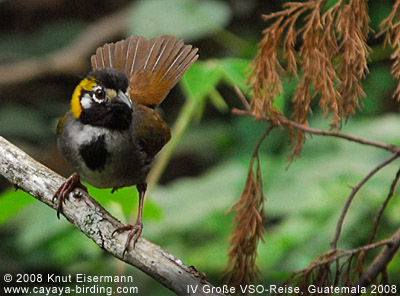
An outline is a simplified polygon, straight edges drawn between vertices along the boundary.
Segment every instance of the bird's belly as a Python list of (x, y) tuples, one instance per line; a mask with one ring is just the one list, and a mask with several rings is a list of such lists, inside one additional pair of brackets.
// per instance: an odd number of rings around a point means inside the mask
[(78, 173), (83, 180), (96, 187), (101, 188), (117, 188), (135, 185), (144, 182), (151, 167), (151, 163), (145, 153), (141, 150), (136, 141), (128, 132), (112, 131), (102, 128), (83, 125), (85, 126), (73, 126), (68, 133), (62, 133), (58, 139), (58, 145), (62, 154)]
[(131, 156), (122, 159), (121, 157), (111, 154), (110, 159), (106, 161), (104, 168), (99, 170), (90, 169), (84, 162), (77, 170), (83, 180), (96, 187), (101, 188), (118, 188), (135, 185), (144, 182), (147, 175), (150, 169), (150, 165), (147, 165), (137, 157), (137, 158)]

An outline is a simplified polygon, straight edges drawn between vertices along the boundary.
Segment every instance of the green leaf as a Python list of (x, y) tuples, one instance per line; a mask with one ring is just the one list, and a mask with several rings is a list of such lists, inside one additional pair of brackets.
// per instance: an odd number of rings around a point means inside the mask
[[(89, 194), (94, 198), (115, 216), (119, 216), (122, 212), (128, 218), (134, 210), (137, 205), (138, 201), (138, 194), (137, 190), (133, 187), (127, 187), (121, 188), (117, 190), (113, 193), (111, 193), (111, 189), (100, 189), (92, 186), (88, 184), (84, 184), (88, 187)], [(120, 206), (117, 208), (110, 206), (113, 202), (114, 203)]]
[(227, 104), (218, 90), (214, 89), (212, 89), (209, 94), (209, 97), (210, 101), (216, 109), (222, 113), (226, 113), (229, 109), (228, 105)]
[[(94, 198), (116, 217), (122, 219), (121, 214), (125, 216), (126, 221), (133, 215), (135, 215), (138, 207), (138, 193), (135, 187), (125, 187), (119, 189), (113, 193), (111, 193), (111, 189), (100, 189), (92, 186), (88, 184), (84, 184), (88, 187), (89, 194)], [(162, 215), (161, 208), (150, 199), (146, 195), (145, 199), (143, 213), (143, 218), (151, 220), (157, 220), (161, 219)]]
[(220, 66), (223, 71), (223, 79), (232, 85), (237, 85), (242, 91), (246, 91), (248, 87), (246, 81), (248, 73), (249, 66), (250, 64), (250, 60), (231, 58), (227, 58), (229, 59), (224, 59), (220, 60)]
[(192, 39), (197, 39), (211, 34), (218, 31), (227, 24), (231, 17), (232, 12), (228, 4), (222, 1), (210, 0), (206, 1), (184, 0), (171, 0), (167, 1), (163, 0), (142, 0), (134, 3), (131, 12), (131, 18), (130, 33), (143, 35), (147, 37), (155, 37), (167, 34), (170, 34), (187, 40)]
[(160, 206), (155, 202), (151, 199), (151, 195), (150, 197), (146, 199), (144, 203), (143, 216), (144, 220), (150, 220), (157, 221), (161, 221), (163, 216), (162, 210)]
[(201, 61), (196, 62), (188, 71), (182, 79), (181, 84), (184, 92), (189, 99), (202, 100), (207, 96), (210, 98), (210, 102), (215, 106), (215, 108), (221, 112), (225, 112), (228, 110), (228, 106), (225, 101), (216, 88), (222, 78), (230, 85), (236, 85), (243, 90), (246, 90), (246, 70), (248, 67), (250, 62), (248, 60), (238, 59), (225, 59), (221, 60), (210, 60), (205, 62)]
[(277, 107), (279, 111), (283, 112), (284, 110), (285, 103), (284, 99), (282, 95), (277, 95), (275, 98), (273, 105)]
[(214, 90), (222, 77), (223, 73), (219, 65), (216, 61), (206, 61), (208, 62), (197, 61), (187, 72), (182, 78), (181, 83), (183, 90), (188, 99), (200, 100), (204, 99), (208, 94)]
[(12, 189), (4, 191), (0, 196), (0, 225), (7, 221), (27, 205), (31, 203), (35, 199), (27, 193), (21, 190), (16, 191)]

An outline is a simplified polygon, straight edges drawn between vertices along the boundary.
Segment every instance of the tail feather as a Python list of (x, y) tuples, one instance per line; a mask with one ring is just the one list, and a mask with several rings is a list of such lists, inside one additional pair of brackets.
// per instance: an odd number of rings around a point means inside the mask
[(124, 69), (120, 69), (123, 70), (128, 76), (129, 77), (130, 75), (132, 66), (135, 62), (135, 55), (137, 50), (138, 44), (138, 38), (135, 38), (131, 37), (131, 38), (127, 40), (127, 46), (125, 54), (126, 54), (125, 58), (121, 61), (124, 65)]
[(130, 81), (130, 97), (139, 103), (153, 107), (161, 103), (172, 87), (176, 85), (179, 80), (192, 64), (198, 59), (197, 50), (190, 45), (184, 45), (183, 41), (179, 41), (171, 36), (165, 36), (154, 38), (149, 40), (141, 36), (132, 36), (124, 40), (120, 41), (115, 44), (111, 43), (97, 49), (96, 54), (91, 57), (91, 60), (93, 69), (110, 67), (116, 68), (126, 73)]
[(143, 67), (148, 56), (149, 48), (149, 41), (143, 37), (139, 36), (137, 40), (136, 46), (135, 50), (130, 52), (129, 54), (134, 56), (133, 57), (133, 62), (131, 66), (130, 71), (128, 75), (130, 77), (136, 72)]
[(104, 66), (107, 67), (112, 67), (114, 63), (113, 64), (115, 48), (115, 44), (111, 43), (109, 44), (105, 44), (103, 48), (103, 54)]
[(176, 43), (172, 51), (167, 57), (167, 58), (162, 66), (158, 68), (158, 72), (163, 73), (161, 80), (162, 80), (170, 73), (173, 66), (179, 58), (180, 56), (179, 54), (184, 44), (183, 45), (183, 41), (180, 41)]
[(143, 68), (146, 69), (150, 69), (148, 70), (153, 71), (159, 56), (160, 49), (163, 43), (163, 39), (158, 38), (154, 38), (150, 40), (150, 48), (147, 60), (146, 61)]
[[(126, 44), (121, 41), (120, 41), (115, 44), (114, 57), (114, 62), (113, 67), (117, 68), (118, 69), (125, 69), (125, 66), (123, 62), (124, 61), (123, 57), (126, 56), (126, 51), (127, 47)], [(93, 68), (95, 68), (94, 65)], [(92, 64), (93, 66), (93, 63)]]
[(194, 63), (198, 58), (198, 53), (197, 55), (198, 49), (199, 48), (196, 48), (192, 49), (192, 46), (188, 46), (190, 51), (185, 58), (178, 66), (176, 70), (175, 83), (174, 81), (175, 85), (181, 78), (184, 74)]

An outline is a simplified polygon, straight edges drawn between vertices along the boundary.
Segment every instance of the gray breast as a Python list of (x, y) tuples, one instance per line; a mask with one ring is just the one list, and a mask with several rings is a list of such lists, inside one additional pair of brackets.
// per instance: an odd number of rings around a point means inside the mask
[(147, 175), (151, 167), (151, 161), (146, 154), (140, 147), (134, 135), (128, 130), (122, 131), (109, 129), (83, 124), (68, 114), (62, 133), (58, 136), (58, 145), (61, 152), (82, 178), (85, 181), (96, 187), (103, 188), (125, 187), (144, 182)]

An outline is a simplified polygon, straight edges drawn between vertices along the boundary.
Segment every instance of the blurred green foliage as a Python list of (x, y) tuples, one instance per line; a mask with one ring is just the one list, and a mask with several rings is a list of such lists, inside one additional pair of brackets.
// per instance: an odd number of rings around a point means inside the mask
[[(2, 34), (0, 41), (1, 59), (6, 60), (21, 59), (36, 56), (40, 56), (64, 47), (68, 45), (85, 27), (85, 22), (81, 20), (63, 19), (44, 26), (38, 30), (35, 34), (25, 33), (25, 32), (9, 34)], [(29, 43), (29, 47), (25, 45)]]
[[(245, 182), (250, 158), (258, 138), (267, 126), (265, 122), (256, 122), (251, 118), (231, 115), (229, 111), (232, 107), (244, 108), (231, 86), (236, 85), (245, 93), (248, 89), (246, 78), (250, 61), (248, 48), (253, 49), (261, 37), (260, 30), (248, 34), (248, 28), (241, 30), (229, 23), (240, 17), (240, 13), (233, 3), (237, 2), (180, 0), (134, 1), (130, 8), (132, 16), (131, 33), (153, 36), (167, 34), (199, 42), (200, 59), (184, 76), (174, 97), (167, 100), (185, 97), (185, 103), (175, 106), (176, 115), (171, 143), (165, 147), (158, 160), (171, 161), (165, 172), (175, 171), (178, 177), (180, 168), (201, 162), (197, 177), (184, 176), (154, 187), (146, 199), (144, 211), (144, 236), (205, 273), (216, 286), (224, 282), (219, 278), (227, 261), (228, 238), (232, 229), (233, 213), (229, 211), (240, 195)], [(276, 128), (266, 139), (260, 151), (261, 165), (266, 197), (266, 242), (258, 247), (258, 262), (261, 272), (260, 283), (282, 283), (292, 271), (304, 268), (320, 254), (328, 249), (341, 211), (352, 186), (358, 183), (371, 169), (388, 156), (387, 152), (338, 139), (320, 137), (316, 136), (306, 142), (302, 157), (286, 171), (287, 133)], [(57, 221), (55, 212), (23, 192), (11, 188), (3, 191), (0, 196), (1, 273), (28, 271), (66, 274), (77, 272), (102, 275), (120, 273), (119, 261), (105, 253), (62, 218)], [(52, 167), (61, 171), (64, 166), (55, 152), (55, 123), (68, 107), (68, 100), (75, 84), (84, 73), (77, 73), (76, 77), (49, 78), (48, 84), (41, 80), (11, 88), (0, 93), (0, 135), (7, 137)], [(364, 109), (344, 125), (343, 132), (362, 137), (400, 145), (399, 129), (398, 104), (390, 98), (395, 84), (390, 74), (388, 56), (379, 43), (373, 48), (382, 53), (370, 63), (370, 73), (364, 82), (365, 98)], [(374, 176), (358, 194), (346, 218), (339, 247), (349, 249), (365, 244), (372, 229), (373, 216), (386, 196), (398, 166), (397, 161)], [(1, 32), (0, 45), (1, 59), (16, 59), (44, 54), (68, 44), (79, 31), (86, 29), (87, 21), (66, 19), (51, 23), (37, 30), (26, 40), (26, 33)], [(114, 215), (126, 223), (137, 208), (137, 194), (135, 188), (123, 188), (114, 193), (90, 187), (89, 192)], [(386, 238), (397, 228), (400, 220), (400, 195), (396, 193), (383, 217), (379, 232), (378, 239)], [(172, 293), (134, 268), (127, 267), (125, 273), (135, 275), (141, 295), (168, 295)], [(376, 30), (378, 24), (390, 10), (390, 2), (370, 1), (372, 26)], [(290, 99), (297, 82), (293, 79), (284, 81), (284, 94), (275, 100), (278, 108), (285, 112), (290, 112)], [(390, 279), (400, 286), (400, 259), (398, 255), (389, 266)], [(325, 129), (329, 128), (329, 120), (325, 119), (316, 106), (311, 126)], [(210, 57), (215, 48), (217, 54), (211, 58), (202, 58), (204, 51)], [(181, 156), (187, 156), (191, 161), (178, 162)], [(256, 15), (269, 12), (256, 10)], [(174, 111), (166, 110), (167, 118)]]
[(187, 40), (193, 40), (204, 37), (217, 32), (227, 25), (231, 17), (232, 13), (229, 5), (222, 1), (206, 0), (208, 1), (184, 0), (171, 0), (167, 1), (161, 0), (141, 0), (136, 2), (132, 6), (130, 32), (132, 34), (137, 34), (145, 36), (149, 38), (169, 34)]

